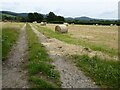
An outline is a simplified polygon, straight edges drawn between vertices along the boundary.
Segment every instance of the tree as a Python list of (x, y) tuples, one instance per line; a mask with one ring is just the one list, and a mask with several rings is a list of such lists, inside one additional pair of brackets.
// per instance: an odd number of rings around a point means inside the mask
[(32, 13), (28, 13), (27, 21), (30, 22), (34, 22), (35, 20), (34, 14)]
[(57, 21), (65, 21), (64, 17), (60, 16), (57, 16)]
[(51, 21), (55, 21), (56, 19), (56, 15), (52, 12), (50, 12), (47, 17), (47, 21), (50, 22)]
[(39, 14), (35, 12), (34, 15), (35, 21), (40, 22), (43, 20), (43, 15), (41, 14)]
[(27, 19), (28, 22), (35, 22), (33, 21), (41, 22), (43, 19), (43, 15), (42, 14), (38, 14), (37, 12), (33, 13), (29, 13)]

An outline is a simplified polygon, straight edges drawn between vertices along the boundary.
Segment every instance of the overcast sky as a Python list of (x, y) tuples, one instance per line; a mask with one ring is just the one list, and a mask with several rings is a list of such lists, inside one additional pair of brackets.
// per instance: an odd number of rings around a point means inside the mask
[(0, 2), (2, 10), (4, 10), (23, 13), (26, 12), (38, 12), (44, 14), (46, 14), (50, 12), (51, 11), (53, 11), (55, 14), (60, 15), (67, 17), (75, 17), (86, 16), (94, 18), (109, 19), (117, 19), (118, 17), (118, 3), (120, 0), (0, 0)]

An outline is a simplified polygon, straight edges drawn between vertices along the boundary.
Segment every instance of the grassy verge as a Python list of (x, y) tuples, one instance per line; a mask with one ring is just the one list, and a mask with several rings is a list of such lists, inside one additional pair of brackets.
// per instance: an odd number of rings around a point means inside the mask
[(100, 44), (102, 45), (98, 44), (97, 44), (90, 42), (86, 41), (88, 42), (82, 40), (71, 37), (67, 34), (64, 34), (56, 33), (50, 29), (45, 27), (41, 27), (37, 25), (37, 27), (36, 28), (41, 32), (50, 37), (55, 38), (59, 40), (63, 41), (70, 44), (81, 45), (85, 47), (91, 48), (91, 49), (96, 51), (100, 51), (107, 54), (112, 56), (117, 55), (117, 50), (116, 50), (112, 48), (108, 48), (107, 46)]
[(6, 60), (5, 59), (10, 50), (12, 46), (16, 41), (18, 37), (20, 29), (20, 28), (7, 27), (3, 27), (2, 30), (2, 60)]
[(54, 70), (54, 66), (50, 64), (52, 61), (49, 57), (46, 50), (42, 44), (38, 42), (40, 41), (38, 39), (34, 32), (32, 31), (30, 26), (28, 23), (26, 27), (27, 29), (28, 40), (29, 52), (29, 66), (28, 64), (29, 77), (30, 83), (31, 81), (32, 88), (55, 88), (59, 87), (61, 83), (60, 82), (59, 78), (60, 78), (58, 71)]
[(96, 83), (98, 85), (102, 87), (107, 87), (118, 88), (119, 86), (119, 79), (120, 75), (119, 68), (120, 64), (119, 66), (119, 62), (113, 61), (103, 60), (100, 58), (96, 56), (90, 58), (88, 55), (74, 55), (73, 54), (72, 59), (74, 59), (77, 66), (84, 71), (86, 75), (90, 76)]

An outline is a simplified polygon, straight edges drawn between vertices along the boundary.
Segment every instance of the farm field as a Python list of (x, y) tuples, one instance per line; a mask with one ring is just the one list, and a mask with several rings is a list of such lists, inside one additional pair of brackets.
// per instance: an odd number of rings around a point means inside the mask
[[(99, 25), (101, 26), (91, 25), (69, 25), (68, 27), (69, 31), (68, 35), (77, 39), (83, 40), (88, 42), (92, 42), (97, 44), (104, 45), (108, 46), (109, 48), (113, 48), (117, 50), (118, 48), (118, 26), (103, 26)], [(47, 24), (47, 27), (54, 31), (55, 27), (57, 24)]]
[[(51, 47), (55, 45), (55, 46), (59, 48), (59, 47), (61, 48), (52, 53), (57, 53), (61, 54), (60, 51), (62, 52), (62, 55), (67, 55), (65, 54), (73, 56), (73, 59), (75, 59), (75, 63), (76, 61), (78, 67), (82, 68), (87, 74), (87, 75), (91, 76), (95, 80), (97, 84), (103, 86), (103, 88), (105, 84), (105, 86), (109, 86), (110, 85), (114, 87), (115, 86), (118, 85), (117, 77), (118, 73), (118, 66), (119, 66), (117, 61), (111, 61), (111, 60), (115, 60), (112, 58), (110, 59), (110, 62), (108, 58), (102, 59), (102, 55), (101, 55), (97, 57), (98, 56), (94, 56), (91, 58), (90, 59), (91, 55), (89, 55), (90, 52), (86, 53), (81, 52), (81, 49), (76, 46), (70, 44), (74, 44), (74, 40), (78, 41), (76, 40), (78, 39), (74, 39), (70, 37), (69, 38), (67, 34), (62, 35), (58, 33), (54, 33), (54, 25), (51, 29), (47, 28), (50, 26), (48, 24), (46, 29), (46, 26), (42, 26), (42, 27), (39, 25), (34, 25), (34, 27), (35, 27), (41, 32), (49, 38), (52, 39), (50, 38), (55, 38), (59, 40), (63, 41), (66, 43), (59, 42), (55, 40), (52, 41), (55, 43), (50, 43), (49, 47), (50, 45)], [(114, 76), (115, 74), (116, 78), (114, 78), (108, 79), (109, 76), (110, 74)], [(110, 70), (109, 72), (109, 68), (111, 68), (111, 66), (115, 68), (110, 69)], [(83, 61), (79, 61), (82, 57)], [(102, 45), (102, 43), (98, 46), (102, 47), (103, 46), (99, 46)], [(82, 54), (83, 53), (83, 56), (82, 56), (78, 54)], [(103, 73), (103, 67), (105, 71)], [(107, 48), (109, 50), (111, 48)], [(103, 54), (107, 54), (109, 53), (105, 53)], [(76, 54), (75, 56), (74, 58), (74, 54)], [(85, 55), (87, 54), (90, 56)], [(117, 29), (116, 27), (115, 31)], [(84, 44), (83, 42), (82, 46)], [(107, 49), (105, 48), (103, 48), (103, 49)], [(82, 49), (83, 51), (85, 50), (83, 49)], [(93, 60), (93, 62), (90, 61)], [(102, 26), (105, 27), (107, 26)], [(70, 42), (73, 41), (72, 43)], [(95, 67), (95, 71), (94, 69)], [(112, 84), (111, 82), (112, 80)], [(113, 83), (114, 81), (114, 85)], [(76, 45), (76, 42), (75, 43)], [(69, 44), (66, 44), (67, 43)], [(94, 66), (91, 66), (92, 65)], [(116, 82), (116, 85), (115, 84)]]
[[(117, 48), (110, 48), (113, 46), (106, 45), (103, 43), (98, 43), (99, 41), (99, 40), (95, 42), (89, 41), (91, 40), (86, 40), (79, 38), (80, 39), (71, 36), (71, 35), (68, 34), (70, 33), (66, 34), (59, 34), (54, 32), (54, 27), (55, 29), (54, 25), (50, 30), (50, 28), (44, 28), (40, 30), (42, 32), (48, 36), (59, 39), (60, 40), (68, 43), (71, 44), (77, 45), (89, 48), (93, 50), (94, 51), (99, 51), (103, 53), (108, 54), (110, 56), (116, 56), (116, 60), (117, 58), (117, 53), (118, 55), (117, 51), (118, 52)], [(117, 47), (118, 45), (117, 44), (117, 36), (115, 41), (116, 43), (113, 43), (116, 45), (113, 45)], [(73, 29), (69, 29), (69, 33), (71, 30)], [(114, 37), (116, 37), (114, 36), (118, 34), (117, 33), (113, 36)], [(40, 25), (37, 25), (38, 28)], [(101, 39), (103, 41), (101, 42), (105, 41)], [(47, 26), (49, 27), (49, 25)], [(100, 34), (99, 36), (101, 36)]]
[[(82, 25), (69, 25), (68, 28), (69, 32), (66, 34), (62, 34), (54, 32), (54, 27), (55, 29), (56, 24), (48, 24), (45, 26), (40, 26), (40, 24), (39, 23), (35, 24), (31, 23), (17, 23), (3, 22), (2, 25), (2, 50), (3, 67), (4, 73), (2, 74), (9, 79), (7, 83), (6, 84), (7, 79), (3, 84), (5, 88), (10, 82), (9, 75), (13, 78), (12, 74), (5, 72), (11, 67), (16, 77), (15, 79), (19, 80), (14, 84), (15, 83), (9, 84), (14, 87), (15, 85), (19, 87), (38, 88), (68, 88), (66, 87), (72, 88), (70, 87), (77, 88), (83, 88), (88, 87), (86, 88), (113, 87), (118, 87), (118, 75), (120, 74), (118, 71), (119, 68), (117, 55), (118, 47), (118, 31), (117, 26), (104, 26)], [(8, 56), (10, 56), (8, 58), (4, 58)], [(11, 62), (12, 60), (12, 64), (8, 64)], [(13, 60), (12, 58), (16, 59), (17, 60)], [(21, 77), (18, 79), (17, 76)], [(24, 79), (21, 78), (22, 75)], [(19, 68), (17, 69), (14, 68)]]

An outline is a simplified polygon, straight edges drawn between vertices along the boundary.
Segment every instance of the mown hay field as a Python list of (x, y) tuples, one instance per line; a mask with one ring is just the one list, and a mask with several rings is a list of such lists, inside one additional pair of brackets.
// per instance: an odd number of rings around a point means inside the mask
[[(110, 48), (116, 49), (117, 51), (118, 47), (118, 26), (104, 26), (100, 25), (102, 26), (88, 25), (69, 25), (68, 28), (68, 34), (72, 37), (77, 38), (75, 39), (79, 39), (90, 42), (102, 45), (105, 45), (109, 47)], [(55, 26), (58, 24), (47, 24), (47, 27), (50, 28), (52, 29), (50, 30), (55, 30)]]
[[(73, 25), (68, 26), (69, 30), (70, 31), (66, 34), (56, 33), (55, 30), (55, 26), (58, 24), (49, 24), (46, 26), (40, 26), (39, 24), (35, 25), (34, 23), (34, 27), (39, 31), (49, 38), (54, 38), (66, 43), (75, 45), (80, 46), (82, 46), (90, 48), (94, 51), (94, 50), (102, 52), (104, 55), (105, 57), (105, 54), (112, 55), (114, 56), (115, 54), (117, 57), (117, 39), (117, 27), (115, 26), (109, 27), (111, 26), (99, 26), (77, 25)], [(75, 62), (76, 64), (76, 66), (80, 68), (87, 76), (91, 77), (96, 84), (102, 87), (118, 87), (119, 69), (119, 61), (114, 60), (114, 58), (109, 59), (107, 58), (102, 59), (102, 55), (98, 56), (96, 55), (92, 57), (87, 54), (80, 55), (77, 53), (70, 56), (74, 64)], [(114, 47), (107, 42), (112, 42), (114, 46), (115, 44), (116, 46), (116, 47)], [(94, 37), (93, 39), (89, 39), (90, 38), (86, 36), (88, 35), (92, 37), (92, 36)], [(70, 47), (66, 47), (66, 48), (74, 50)], [(84, 35), (86, 38), (80, 37)], [(63, 45), (60, 47), (62, 48), (65, 46)], [(91, 53), (92, 51), (88, 52)], [(114, 40), (115, 42), (115, 43), (113, 42)], [(104, 43), (105, 41), (106, 43), (106, 44)], [(95, 42), (92, 41), (94, 40)], [(87, 37), (88, 39), (86, 39)], [(115, 41), (114, 39), (115, 37)], [(114, 51), (115, 49), (115, 53)], [(81, 51), (80, 53), (82, 53)], [(58, 44), (59, 46), (59, 43)], [(51, 46), (52, 48), (52, 45)], [(73, 52), (74, 54), (74, 51)]]

